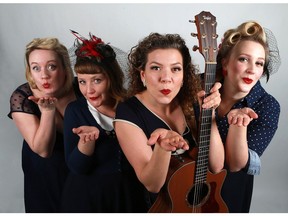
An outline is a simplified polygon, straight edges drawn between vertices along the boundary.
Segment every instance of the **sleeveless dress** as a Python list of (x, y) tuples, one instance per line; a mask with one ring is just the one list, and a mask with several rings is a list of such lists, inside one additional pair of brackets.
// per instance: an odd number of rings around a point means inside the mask
[[(151, 133), (155, 130), (159, 128), (163, 128), (168, 130), (172, 130), (167, 123), (147, 108), (134, 96), (119, 104), (116, 111), (116, 116), (114, 121), (125, 121), (135, 125), (141, 128), (145, 134), (147, 138), (150, 138)], [(192, 134), (188, 126), (187, 126), (185, 131), (182, 136), (189, 142), (190, 150), (196, 145), (193, 138)], [(157, 197), (157, 193), (153, 193), (149, 192), (145, 189), (146, 190), (145, 199), (146, 204), (149, 209), (155, 201)], [(137, 143), (134, 144), (137, 145)]]
[[(22, 168), (24, 175), (24, 197), (25, 213), (55, 213), (60, 212), (60, 208), (61, 194), (68, 171), (65, 161), (64, 152), (63, 137), (62, 133), (57, 132), (52, 156), (48, 158), (44, 158), (33, 152), (25, 140), (23, 140), (22, 153)], [(12, 112), (21, 112), (37, 116), (40, 120), (41, 114), (37, 104), (27, 98), (33, 94), (28, 83), (26, 83), (19, 86), (12, 94), (10, 100), (10, 110), (8, 117), (12, 119)], [(81, 97), (77, 82), (74, 82), (74, 89), (77, 97)]]

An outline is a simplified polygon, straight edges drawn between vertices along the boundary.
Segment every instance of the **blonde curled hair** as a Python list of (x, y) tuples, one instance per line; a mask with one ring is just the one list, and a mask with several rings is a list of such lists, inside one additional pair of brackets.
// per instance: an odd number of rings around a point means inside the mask
[(222, 67), (222, 60), (225, 59), (229, 58), (233, 49), (236, 45), (242, 41), (248, 40), (249, 41), (254, 41), (262, 45), (265, 51), (265, 60), (264, 71), (263, 75), (268, 77), (267, 78), (267, 82), (269, 78), (269, 72), (267, 69), (268, 62), (269, 56), (269, 49), (264, 28), (258, 23), (255, 21), (249, 21), (243, 23), (236, 28), (227, 30), (224, 34), (224, 38), (222, 40), (221, 44), (219, 45), (219, 49), (217, 57), (217, 80), (219, 81), (223, 79), (224, 78), (222, 72), (223, 68)]
[(73, 85), (73, 81), (74, 77), (73, 70), (72, 70), (69, 56), (67, 48), (62, 44), (61, 44), (57, 38), (49, 37), (45, 38), (36, 38), (34, 39), (26, 45), (25, 58), (26, 71), (25, 74), (27, 80), (29, 84), (32, 89), (37, 89), (37, 87), (32, 77), (31, 70), (29, 62), (29, 57), (32, 51), (39, 49), (42, 50), (51, 50), (55, 52), (59, 58), (63, 66), (65, 74), (66, 79), (64, 84), (63, 89), (65, 93), (70, 91)]

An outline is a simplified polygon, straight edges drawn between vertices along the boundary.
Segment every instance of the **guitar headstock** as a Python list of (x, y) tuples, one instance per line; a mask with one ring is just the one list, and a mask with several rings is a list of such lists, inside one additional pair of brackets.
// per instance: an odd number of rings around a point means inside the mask
[(218, 36), (216, 32), (216, 28), (217, 24), (215, 16), (213, 16), (210, 12), (202, 11), (202, 12), (195, 16), (195, 22), (197, 29), (198, 34), (192, 34), (193, 36), (197, 36), (199, 43), (199, 47), (197, 47), (205, 59), (205, 62), (212, 62), (216, 63), (217, 54), (218, 50), (217, 43), (217, 38)]

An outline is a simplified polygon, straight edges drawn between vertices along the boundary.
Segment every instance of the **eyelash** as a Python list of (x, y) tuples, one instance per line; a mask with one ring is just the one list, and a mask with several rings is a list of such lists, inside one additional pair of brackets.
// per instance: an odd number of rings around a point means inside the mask
[(96, 79), (93, 81), (97, 84), (101, 83), (102, 80), (100, 79)]
[(243, 62), (244, 61), (248, 61), (248, 59), (243, 57), (241, 57), (240, 56), (239, 61)]
[(263, 67), (264, 65), (265, 64), (261, 62), (257, 62), (255, 63)]
[[(57, 69), (57, 65), (52, 64), (48, 64), (50, 65), (47, 65), (47, 70), (50, 71), (55, 71)], [(41, 67), (39, 66), (33, 66), (32, 69), (34, 71), (39, 71), (37, 72), (41, 71)]]
[[(175, 67), (171, 69), (173, 70), (172, 71), (176, 72), (174, 71), (180, 71), (183, 69), (180, 67)], [(151, 66), (150, 69), (153, 70), (158, 70), (161, 68), (157, 66)]]
[[(243, 57), (241, 57), (240, 56), (239, 61), (243, 62), (244, 61), (248, 61), (248, 59)], [(259, 65), (263, 67), (264, 65), (264, 63), (262, 62), (257, 62), (254, 64)]]
[(152, 67), (149, 69), (153, 70), (159, 70), (161, 68), (157, 66), (151, 66)]
[[(97, 78), (96, 80), (95, 78), (93, 82), (97, 84), (101, 83), (102, 80)], [(82, 80), (77, 81), (80, 83), (78, 84), (85, 85), (86, 83), (86, 81)]]
[(84, 85), (86, 82), (82, 80), (77, 81), (80, 83), (78, 84)]
[(178, 67), (173, 68), (174, 71), (182, 71), (182, 68)]

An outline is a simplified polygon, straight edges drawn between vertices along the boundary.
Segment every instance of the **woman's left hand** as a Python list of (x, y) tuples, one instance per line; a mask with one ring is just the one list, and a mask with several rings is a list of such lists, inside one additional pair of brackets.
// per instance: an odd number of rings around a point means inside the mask
[(228, 123), (231, 125), (238, 125), (239, 127), (242, 126), (246, 127), (252, 120), (258, 118), (258, 116), (256, 112), (252, 109), (248, 107), (244, 107), (246, 108), (234, 109), (233, 109), (228, 113), (227, 117), (228, 119)]

